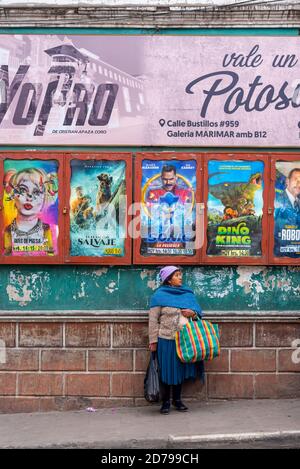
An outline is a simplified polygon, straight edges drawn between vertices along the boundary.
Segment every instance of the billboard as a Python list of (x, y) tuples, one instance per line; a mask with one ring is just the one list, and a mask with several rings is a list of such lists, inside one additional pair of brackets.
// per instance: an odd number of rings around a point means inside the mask
[(102, 145), (197, 146), (298, 147), (300, 139), (300, 88), (299, 37), (254, 37), (207, 36), (85, 35), (16, 35), (2, 34), (0, 38), (0, 139), (3, 144)]

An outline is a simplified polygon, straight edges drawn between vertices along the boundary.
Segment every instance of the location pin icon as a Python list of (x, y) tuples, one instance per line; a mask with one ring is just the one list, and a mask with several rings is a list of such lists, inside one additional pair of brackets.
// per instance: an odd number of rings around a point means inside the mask
[(162, 128), (164, 126), (166, 121), (164, 120), (166, 119), (161, 119), (160, 118), (159, 123)]

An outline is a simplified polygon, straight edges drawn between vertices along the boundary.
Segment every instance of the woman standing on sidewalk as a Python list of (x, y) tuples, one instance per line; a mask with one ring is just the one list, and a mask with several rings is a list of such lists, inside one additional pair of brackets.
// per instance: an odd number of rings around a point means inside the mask
[(162, 406), (160, 410), (161, 414), (168, 414), (170, 410), (170, 403), (171, 385), (172, 387), (172, 403), (178, 411), (184, 412), (188, 410), (181, 400), (181, 389), (183, 381), (190, 379), (194, 379), (198, 376), (204, 381), (204, 369), (203, 362), (193, 363), (182, 363), (179, 359), (176, 352), (175, 333), (191, 318), (195, 320), (202, 316), (202, 311), (192, 290), (186, 287), (182, 286), (182, 272), (180, 268), (175, 266), (166, 266), (160, 270), (160, 277), (162, 284), (151, 298), (149, 316), (149, 347), (152, 352), (157, 350), (158, 366), (159, 364), (162, 401)]

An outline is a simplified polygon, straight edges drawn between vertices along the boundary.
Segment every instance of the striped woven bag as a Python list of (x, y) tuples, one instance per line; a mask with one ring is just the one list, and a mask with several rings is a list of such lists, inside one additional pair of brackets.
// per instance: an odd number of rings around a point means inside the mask
[(177, 331), (175, 337), (177, 354), (180, 360), (185, 363), (191, 363), (203, 360), (211, 360), (219, 356), (220, 352), (219, 330), (218, 325), (205, 320), (195, 320), (197, 321), (190, 320), (181, 330)]

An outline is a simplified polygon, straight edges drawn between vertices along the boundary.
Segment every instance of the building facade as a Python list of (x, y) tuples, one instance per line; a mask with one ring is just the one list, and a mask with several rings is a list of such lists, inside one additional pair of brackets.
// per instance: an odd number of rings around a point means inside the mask
[[(78, 409), (92, 406), (99, 407), (144, 405), (143, 382), (149, 356), (147, 318), (150, 296), (158, 285), (158, 266), (170, 263), (182, 265), (187, 284), (193, 288), (207, 317), (220, 325), (222, 352), (220, 358), (206, 364), (206, 384), (190, 383), (183, 388), (186, 399), (294, 398), (300, 395), (299, 318), (300, 300), (299, 227), (296, 217), (277, 229), (275, 213), (292, 177), (291, 171), (300, 167), (297, 121), (293, 121), (298, 106), (297, 69), (300, 13), (298, 2), (242, 4), (217, 1), (204, 5), (193, 2), (146, 2), (128, 5), (115, 1), (113, 6), (92, 2), (56, 2), (55, 7), (37, 1), (34, 9), (9, 1), (0, 10), (1, 103), (0, 146), (1, 206), (0, 309), (0, 408), (3, 413)], [(268, 105), (272, 112), (244, 112), (245, 102), (234, 89), (225, 120), (218, 104), (202, 109), (202, 116), (190, 121), (202, 123), (198, 128), (187, 128), (188, 116), (180, 98), (163, 87), (168, 80), (173, 91), (184, 70), (191, 80), (209, 73), (222, 55), (224, 68), (232, 73), (242, 66), (240, 88), (245, 87), (244, 69), (264, 67), (268, 56), (278, 56), (276, 73), (269, 67), (250, 76), (247, 86), (259, 74), (256, 89), (252, 88), (252, 98), (259, 95), (261, 109)], [(201, 236), (198, 246), (172, 233), (165, 237), (159, 224), (156, 235), (149, 236), (149, 220), (158, 221), (151, 213), (160, 189), (158, 182), (164, 165), (175, 166), (181, 193), (189, 207), (180, 220), (188, 220), (184, 227), (196, 225)], [(47, 194), (47, 213), (40, 227), (48, 244), (39, 243), (37, 231), (29, 240), (14, 227), (15, 198), (19, 188), (18, 174), (29, 167), (40, 171)], [(121, 241), (116, 241), (109, 232), (103, 242), (100, 229), (91, 237), (96, 222), (101, 222), (103, 214), (97, 206), (105, 195), (112, 202), (121, 221), (117, 228)], [(147, 232), (146, 241), (120, 236), (137, 212), (127, 213), (131, 202), (142, 202), (144, 207), (138, 220)], [(242, 123), (245, 115), (247, 126), (235, 129), (235, 122)], [(244, 57), (233, 56), (234, 44)], [(231, 106), (242, 104), (237, 117)], [(87, 172), (92, 170), (93, 184), (89, 186)], [(236, 220), (243, 224), (244, 233), (238, 232)], [(122, 194), (127, 196), (125, 210), (120, 201)], [(281, 89), (286, 79), (294, 88)], [(166, 201), (170, 213), (172, 204), (179, 200)], [(203, 58), (195, 59), (197, 46)], [(253, 141), (249, 132), (258, 132)], [(195, 92), (184, 96), (194, 99)], [(105, 174), (112, 179), (109, 187)], [(182, 225), (177, 218), (174, 227)], [(263, 86), (269, 87), (260, 95)]]

